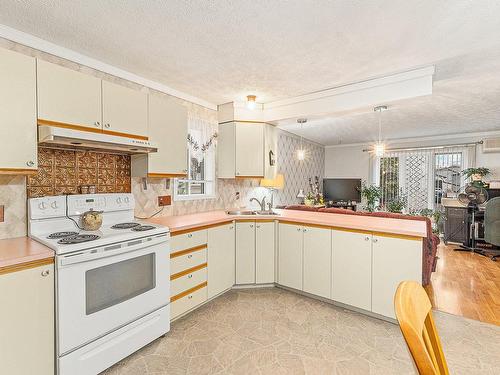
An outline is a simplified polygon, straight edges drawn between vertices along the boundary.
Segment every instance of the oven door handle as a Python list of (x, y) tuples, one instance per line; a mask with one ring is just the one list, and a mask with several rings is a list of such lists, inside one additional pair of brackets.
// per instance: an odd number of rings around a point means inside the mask
[(104, 258), (110, 257), (144, 249), (155, 245), (168, 242), (168, 232), (154, 237), (150, 237), (139, 239), (133, 239), (126, 242), (105, 246), (100, 248), (81, 251), (61, 256), (58, 257), (58, 267), (61, 268), (72, 265)]

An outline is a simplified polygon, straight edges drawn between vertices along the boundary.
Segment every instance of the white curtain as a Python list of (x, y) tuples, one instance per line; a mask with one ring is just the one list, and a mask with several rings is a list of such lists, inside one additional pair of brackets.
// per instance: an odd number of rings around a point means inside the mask
[(460, 191), (465, 186), (465, 180), (461, 173), (463, 169), (475, 166), (476, 146), (460, 146), (458, 147), (448, 147), (433, 149), (412, 149), (386, 152), (383, 156), (374, 160), (372, 173), (373, 181), (382, 188), (382, 195), (381, 204), (384, 205), (401, 195), (407, 198), (407, 211), (419, 211), (425, 208), (435, 208), (440, 202), (441, 197), (447, 194)]
[(200, 162), (204, 159), (205, 152), (211, 150), (215, 147), (217, 128), (217, 122), (201, 118), (194, 115), (188, 115), (188, 131), (190, 155), (195, 158)]

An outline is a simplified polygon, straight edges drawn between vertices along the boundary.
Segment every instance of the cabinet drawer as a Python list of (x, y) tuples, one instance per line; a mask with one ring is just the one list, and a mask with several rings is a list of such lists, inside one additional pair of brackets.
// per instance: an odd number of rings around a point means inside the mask
[(172, 235), (170, 243), (171, 249), (171, 253), (172, 253), (187, 249), (202, 245), (207, 243), (207, 229), (203, 230), (195, 231), (178, 235)]
[(207, 281), (207, 268), (206, 263), (201, 266), (197, 268), (193, 268), (191, 272), (187, 273), (182, 272), (179, 276), (171, 280), (171, 296), (175, 296), (192, 288)]
[(182, 314), (192, 309), (207, 300), (207, 286), (206, 282), (197, 287), (193, 288), (193, 291), (171, 302), (170, 306), (171, 316), (171, 320)]
[(175, 254), (171, 254), (170, 265), (171, 275), (173, 275), (186, 270), (200, 265), (207, 262), (207, 247), (184, 253), (180, 252), (179, 255)]

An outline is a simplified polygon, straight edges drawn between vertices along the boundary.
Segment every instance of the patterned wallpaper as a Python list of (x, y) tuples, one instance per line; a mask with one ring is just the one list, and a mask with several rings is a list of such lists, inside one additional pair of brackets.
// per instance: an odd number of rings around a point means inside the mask
[(36, 174), (28, 177), (27, 182), (27, 194), (29, 198), (51, 195), (80, 194), (82, 186), (95, 186), (97, 193), (131, 192), (130, 172), (131, 162), (130, 156), (88, 151), (82, 151), (60, 150), (40, 147), (38, 151), (38, 170)]

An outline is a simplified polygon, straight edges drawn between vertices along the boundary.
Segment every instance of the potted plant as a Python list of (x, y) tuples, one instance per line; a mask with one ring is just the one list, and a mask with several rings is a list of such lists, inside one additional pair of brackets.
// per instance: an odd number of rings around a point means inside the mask
[(402, 196), (398, 196), (386, 204), (386, 208), (388, 212), (397, 213), (402, 213), (404, 209), (405, 209), (407, 204), (407, 200), (406, 197)]
[(485, 183), (482, 181), (484, 177), (490, 174), (491, 174), (491, 172), (488, 168), (482, 167), (471, 167), (473, 168), (468, 168), (462, 171), (462, 175), (463, 175), (467, 178), (465, 179), (470, 179), (472, 185), (480, 187), (484, 187)]
[(361, 193), (362, 197), (366, 199), (367, 204), (365, 208), (367, 211), (371, 212), (375, 211), (376, 207), (376, 204), (381, 197), (382, 196), (382, 192), (380, 187), (372, 184), (368, 186), (364, 181), (361, 189)]

